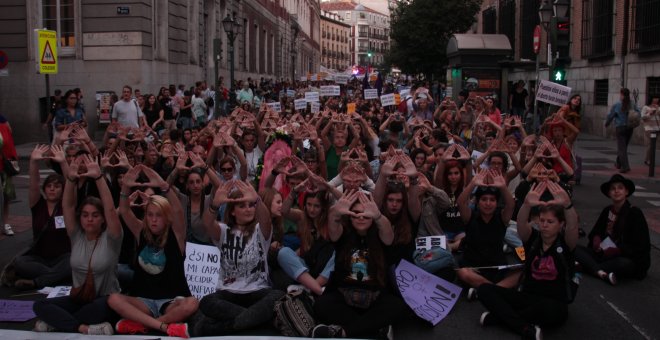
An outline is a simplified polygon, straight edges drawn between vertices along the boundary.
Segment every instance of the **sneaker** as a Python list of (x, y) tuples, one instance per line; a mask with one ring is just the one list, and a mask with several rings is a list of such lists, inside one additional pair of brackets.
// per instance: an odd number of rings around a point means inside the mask
[(311, 335), (312, 338), (340, 338), (344, 337), (343, 334), (343, 330), (341, 326), (335, 325), (331, 325), (319, 324), (313, 328)]
[(190, 336), (188, 330), (188, 325), (185, 323), (172, 323), (168, 325), (167, 330), (167, 335), (172, 337), (189, 338), (190, 338)]
[(140, 323), (127, 319), (120, 319), (116, 324), (115, 329), (118, 334), (146, 334), (148, 331), (146, 327)]
[(5, 224), (4, 227), (4, 234), (10, 236), (14, 236), (15, 233), (14, 232), (12, 228), (9, 224)]
[(542, 332), (540, 327), (535, 325), (529, 325), (524, 328), (522, 336), (523, 339), (527, 339), (542, 340)]
[(306, 291), (309, 292), (309, 289), (308, 289), (302, 285), (296, 284), (292, 284), (287, 287), (287, 293), (291, 293), (298, 292)]
[(485, 327), (493, 325), (496, 323), (494, 319), (494, 317), (490, 312), (486, 311), (481, 314), (479, 322), (482, 327)]
[(33, 331), (38, 332), (51, 332), (55, 331), (55, 328), (53, 327), (41, 320), (37, 320), (34, 326), (34, 327)]
[(617, 280), (616, 275), (612, 272), (608, 274), (607, 273), (606, 280), (613, 286), (615, 286), (617, 284)]
[(103, 323), (91, 325), (88, 326), (88, 335), (113, 335), (113, 329), (110, 323), (106, 322)]
[(477, 299), (478, 298), (477, 293), (477, 292), (476, 288), (469, 288), (467, 295), (467, 300), (469, 301), (473, 301)]

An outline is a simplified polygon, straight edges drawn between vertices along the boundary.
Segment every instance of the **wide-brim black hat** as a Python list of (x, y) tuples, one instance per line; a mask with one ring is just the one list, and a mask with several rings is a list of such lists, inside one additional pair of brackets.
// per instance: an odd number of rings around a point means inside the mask
[(610, 186), (614, 183), (621, 183), (625, 186), (628, 191), (627, 198), (634, 193), (635, 187), (634, 183), (630, 180), (619, 174), (616, 174), (611, 177), (609, 181), (602, 183), (600, 187), (601, 192), (606, 196), (609, 197), (609, 192)]

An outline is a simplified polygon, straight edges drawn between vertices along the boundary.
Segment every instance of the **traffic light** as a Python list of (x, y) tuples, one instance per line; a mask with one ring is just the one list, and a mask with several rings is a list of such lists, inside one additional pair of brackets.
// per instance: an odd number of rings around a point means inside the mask
[(372, 56), (372, 52), (370, 51), (369, 50), (367, 54), (370, 59)]
[(567, 85), (566, 76), (566, 64), (564, 60), (565, 59), (557, 59), (554, 66), (553, 66), (551, 75), (550, 79), (552, 82), (566, 86)]
[(551, 21), (551, 41), (553, 52), (553, 56), (558, 59), (562, 59), (566, 63), (570, 63), (571, 60), (570, 55), (570, 21), (568, 17), (553, 17)]

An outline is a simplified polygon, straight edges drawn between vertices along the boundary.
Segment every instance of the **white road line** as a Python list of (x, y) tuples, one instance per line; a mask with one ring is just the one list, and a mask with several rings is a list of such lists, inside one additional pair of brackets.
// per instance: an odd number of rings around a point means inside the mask
[(611, 302), (606, 300), (603, 295), (600, 295), (601, 298), (618, 314), (639, 333), (643, 337), (648, 340), (649, 340), (653, 339), (647, 334), (645, 332), (642, 328), (633, 323), (631, 319), (628, 317), (626, 313), (621, 310)]
[(657, 207), (660, 207), (660, 201), (646, 201), (649, 203)]
[(637, 185), (635, 185), (635, 188), (638, 190), (645, 190), (645, 188), (641, 186)]
[(636, 192), (632, 194), (636, 197), (653, 198), (660, 198), (660, 194), (651, 192)]

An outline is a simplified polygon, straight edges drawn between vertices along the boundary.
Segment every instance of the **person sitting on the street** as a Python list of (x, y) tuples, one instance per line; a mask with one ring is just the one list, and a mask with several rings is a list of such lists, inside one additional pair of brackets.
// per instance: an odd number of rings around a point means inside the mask
[(644, 279), (650, 266), (650, 241), (647, 221), (641, 209), (631, 205), (627, 198), (635, 192), (634, 182), (616, 173), (606, 182), (601, 185), (601, 192), (612, 200), (612, 204), (603, 209), (592, 230), (588, 235), (589, 241), (588, 247), (578, 247), (575, 252), (577, 260), (582, 266), (585, 272), (600, 278), (613, 285), (617, 284), (617, 278), (629, 278)]

